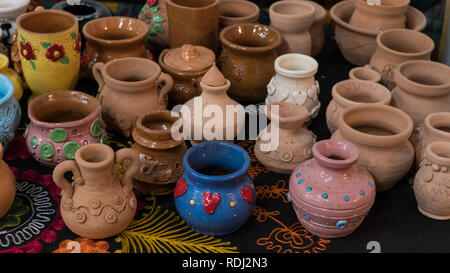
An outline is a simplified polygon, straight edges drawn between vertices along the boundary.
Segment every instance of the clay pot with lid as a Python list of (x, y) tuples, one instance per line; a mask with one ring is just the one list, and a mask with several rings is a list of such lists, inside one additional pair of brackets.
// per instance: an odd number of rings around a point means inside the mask
[(157, 195), (163, 195), (172, 192), (183, 170), (183, 164), (182, 166), (183, 157), (187, 149), (184, 139), (176, 140), (172, 138), (171, 131), (173, 124), (180, 118), (172, 117), (171, 112), (167, 110), (156, 110), (140, 116), (136, 122), (136, 126), (133, 130), (132, 136), (135, 142), (131, 148), (135, 150), (139, 155), (140, 159), (140, 167), (134, 176), (134, 187), (143, 193)]
[(332, 99), (329, 104), (326, 111), (326, 119), (328, 127), (331, 133), (334, 133), (338, 128), (338, 119), (343, 110), (351, 106), (361, 104), (378, 104), (389, 105), (392, 97), (390, 91), (385, 87), (379, 84), (368, 81), (356, 80), (350, 79), (339, 82), (332, 87)]
[(377, 191), (384, 191), (389, 189), (394, 186), (397, 182), (407, 174), (413, 163), (414, 159), (414, 150), (412, 145), (408, 140), (412, 133), (413, 129), (413, 123), (410, 117), (406, 113), (401, 110), (391, 106), (376, 104), (360, 104), (349, 107), (342, 112), (338, 119), (338, 125), (339, 129), (332, 135), (331, 139), (342, 140), (346, 140), (351, 142), (356, 145), (360, 152), (360, 157), (358, 163), (372, 174), (375, 180)]
[(169, 105), (176, 105), (183, 104), (196, 96), (201, 95), (201, 90), (199, 83), (204, 74), (208, 71), (215, 61), (215, 55), (213, 51), (204, 47), (187, 44), (179, 48), (164, 50), (159, 57), (159, 63), (164, 72), (168, 73), (174, 80), (174, 84), (172, 90), (168, 93)]
[(259, 18), (260, 8), (254, 3), (250, 1), (234, 0), (220, 0), (219, 5), (219, 31), (228, 26), (236, 24), (249, 23), (257, 23)]
[(373, 82), (378, 83), (381, 81), (381, 74), (370, 66), (371, 65), (366, 65), (362, 67), (356, 67), (350, 70), (349, 73), (349, 78), (352, 79), (369, 81)]
[(303, 125), (309, 115), (308, 110), (304, 107), (295, 104), (284, 102), (271, 103), (265, 107), (265, 114), (272, 121), (266, 128), (262, 130), (258, 137), (254, 150), (255, 155), (259, 162), (272, 171), (284, 174), (290, 174), (299, 163), (312, 157), (311, 148), (315, 142), (316, 136)]
[(0, 218), (7, 214), (7, 213), (13, 204), (15, 198), (16, 192), (16, 180), (15, 176), (9, 167), (3, 159), (3, 146), (0, 142), (0, 173), (2, 178), (0, 181)]

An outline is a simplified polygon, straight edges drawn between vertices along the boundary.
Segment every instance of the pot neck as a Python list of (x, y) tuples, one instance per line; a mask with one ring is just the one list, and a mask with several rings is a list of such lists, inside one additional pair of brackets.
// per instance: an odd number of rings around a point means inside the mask
[(321, 165), (327, 168), (336, 169), (347, 169), (352, 167), (358, 161), (359, 157), (359, 152), (356, 146), (349, 142), (345, 141), (335, 140), (330, 139), (326, 140), (320, 141), (313, 145), (312, 150), (313, 155), (316, 161)]

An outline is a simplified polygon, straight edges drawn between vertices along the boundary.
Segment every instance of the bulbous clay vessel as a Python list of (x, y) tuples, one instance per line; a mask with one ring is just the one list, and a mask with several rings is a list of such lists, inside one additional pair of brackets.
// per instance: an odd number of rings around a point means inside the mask
[(12, 205), (15, 198), (16, 190), (16, 180), (14, 175), (9, 166), (2, 160), (3, 156), (3, 147), (0, 142), (0, 172), (1, 176), (0, 183), (0, 218), (2, 218), (8, 211)]
[(369, 81), (373, 82), (378, 83), (381, 81), (381, 74), (377, 71), (371, 68), (369, 64), (365, 66), (361, 67), (356, 67), (350, 70), (349, 73), (349, 78), (352, 79)]
[(228, 26), (236, 24), (249, 23), (257, 23), (259, 18), (260, 8), (254, 3), (250, 1), (234, 0), (219, 0), (219, 31)]
[(419, 211), (426, 216), (438, 220), (446, 220), (450, 219), (450, 201), (449, 197), (450, 191), (450, 143), (438, 141), (439, 142), (434, 142), (427, 146), (424, 159), (420, 164), (420, 168), (415, 177), (414, 184), (414, 191), (418, 206)]
[(286, 54), (277, 58), (274, 63), (276, 74), (271, 80), (267, 86), (267, 91), (268, 95), (266, 99), (266, 104), (277, 102), (285, 102), (294, 103), (298, 105), (303, 106), (308, 110), (309, 114), (307, 120), (308, 121), (318, 115), (321, 104), (318, 98), (318, 95), (320, 91), (319, 83), (315, 80), (314, 76), (317, 72), (318, 68), (318, 64), (316, 60), (306, 55), (292, 53), (294, 54)]
[(18, 102), (13, 95), (14, 95), (14, 87), (13, 83), (7, 76), (0, 74), (0, 123), (1, 125), (0, 142), (3, 146), (5, 150), (7, 150), (10, 142), (14, 139), (21, 120), (21, 108)]
[(356, 80), (349, 79), (339, 82), (332, 87), (332, 99), (329, 104), (326, 111), (326, 119), (328, 127), (331, 133), (334, 133), (338, 128), (338, 118), (344, 109), (354, 105), (363, 104), (380, 104), (389, 105), (392, 97), (390, 91), (385, 87), (380, 84), (368, 81)]
[[(135, 215), (137, 204), (136, 198), (133, 192), (133, 176), (139, 167), (140, 162), (138, 154), (132, 149), (122, 149), (115, 153), (109, 146), (102, 144), (90, 144), (80, 148), (75, 155), (75, 160), (66, 161), (59, 164), (53, 171), (53, 179), (58, 187), (62, 189), (62, 197), (60, 207), (62, 217), (67, 227), (77, 235), (91, 239), (101, 239), (113, 236), (119, 233), (129, 225)], [(131, 161), (123, 176), (119, 179), (119, 165), (125, 160)], [(66, 172), (72, 172), (74, 176), (72, 184), (63, 177)]]
[(377, 191), (384, 191), (391, 188), (403, 177), (407, 174), (414, 161), (414, 151), (412, 145), (408, 140), (411, 135), (413, 128), (413, 123), (410, 117), (406, 113), (399, 109), (390, 106), (377, 104), (358, 104), (350, 107), (344, 110), (338, 118), (338, 125), (339, 129), (332, 135), (331, 139), (351, 141), (359, 150), (360, 154), (359, 164), (370, 171), (375, 180)]
[(272, 121), (260, 134), (255, 145), (254, 152), (256, 157), (260, 163), (270, 170), (279, 173), (286, 174), (290, 174), (299, 163), (312, 157), (311, 148), (315, 142), (316, 136), (303, 125), (308, 116), (308, 111), (303, 107), (294, 104), (283, 102), (269, 104), (265, 108), (265, 114)]
[(309, 30), (313, 23), (315, 18), (315, 8), (311, 3), (304, 1), (296, 1), (292, 0), (290, 1), (279, 1), (274, 3), (270, 6), (269, 13), (271, 25), (275, 29), (279, 30), (283, 37), (283, 42), (278, 51), (280, 54), (295, 53), (310, 55), (312, 46), (311, 37)]
[(417, 31), (402, 29), (392, 29), (380, 33), (377, 37), (377, 48), (370, 60), (370, 65), (382, 75), (382, 84), (391, 89), (395, 88), (394, 76), (394, 72), (397, 66), (407, 61), (414, 60), (430, 60), (431, 53), (434, 48), (434, 43), (432, 39), (426, 35)]
[(406, 24), (406, 18), (405, 14), (411, 0), (380, 0), (378, 4), (371, 4), (370, 1), (364, 0), (355, 0), (355, 9), (350, 19), (349, 23), (355, 27), (370, 31), (380, 31), (397, 28), (405, 28)]
[(278, 31), (268, 26), (257, 24), (238, 24), (224, 28), (220, 34), (220, 38), (223, 48), (220, 56), (218, 60), (218, 66), (226, 78), (230, 80), (231, 86), (228, 92), (231, 98), (235, 99), (240, 102), (253, 103), (262, 102), (267, 95), (266, 87), (270, 80), (275, 74), (273, 63), (277, 57), (277, 50), (282, 41), (282, 36)]
[(171, 117), (171, 112), (167, 110), (155, 110), (139, 117), (133, 130), (132, 136), (135, 142), (131, 148), (135, 150), (139, 155), (140, 159), (140, 167), (134, 176), (134, 187), (143, 193), (157, 195), (163, 195), (172, 192), (183, 170), (182, 160), (187, 148), (184, 139), (174, 140), (171, 134), (172, 125), (180, 118)]
[(109, 127), (116, 132), (129, 137), (138, 117), (152, 110), (166, 109), (167, 105), (167, 93), (173, 88), (173, 79), (167, 74), (161, 72), (160, 66), (156, 63), (148, 59), (132, 57), (114, 59), (106, 64), (100, 63), (96, 63), (93, 68), (93, 74), (99, 85), (99, 93), (97, 97), (102, 106), (102, 116)]
[(359, 153), (356, 146), (346, 141), (328, 140), (318, 141), (313, 147), (312, 151), (314, 158), (303, 162), (294, 169), (289, 179), (289, 198), (292, 203), (300, 223), (311, 233), (322, 238), (337, 238), (346, 236), (354, 232), (363, 221), (375, 201), (376, 190), (373, 178), (369, 172), (357, 164)]
[(157, 0), (155, 1), (147, 1), (142, 8), (138, 16), (138, 18), (146, 23), (149, 27), (149, 32), (146, 41), (147, 45), (153, 50), (159, 52), (163, 49), (169, 47), (169, 24), (168, 20), (166, 0)]

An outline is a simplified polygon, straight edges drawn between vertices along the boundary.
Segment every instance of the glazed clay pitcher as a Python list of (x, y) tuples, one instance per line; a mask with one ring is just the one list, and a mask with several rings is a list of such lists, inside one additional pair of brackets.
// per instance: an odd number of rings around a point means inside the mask
[(16, 193), (16, 180), (14, 175), (9, 166), (2, 160), (3, 156), (3, 147), (0, 143), (0, 172), (1, 176), (0, 183), (0, 219), (5, 215), (11, 207), (14, 201)]
[[(75, 160), (66, 161), (59, 164), (53, 171), (53, 179), (58, 187), (62, 189), (62, 196), (60, 208), (62, 217), (67, 227), (77, 235), (91, 239), (101, 239), (113, 236), (119, 233), (129, 225), (135, 214), (137, 206), (136, 198), (133, 192), (133, 176), (139, 167), (139, 156), (133, 149), (121, 149), (115, 153), (109, 146), (102, 144), (89, 144), (76, 151)], [(126, 169), (123, 175), (119, 179), (119, 165), (125, 160), (131, 160), (130, 164)], [(72, 183), (66, 180), (64, 176), (67, 171), (74, 174)]]
[(104, 120), (111, 129), (128, 137), (130, 136), (137, 119), (141, 115), (153, 110), (166, 109), (167, 105), (167, 93), (173, 88), (173, 80), (168, 74), (162, 73), (158, 64), (148, 59), (132, 57), (114, 59), (106, 64), (100, 63), (96, 63), (93, 68), (93, 74), (99, 85), (99, 91), (98, 98), (102, 106), (102, 112)]

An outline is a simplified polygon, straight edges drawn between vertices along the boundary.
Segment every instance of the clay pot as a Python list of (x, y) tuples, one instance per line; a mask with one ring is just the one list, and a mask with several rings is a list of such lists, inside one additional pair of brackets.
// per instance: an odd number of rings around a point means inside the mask
[(0, 171), (2, 178), (0, 181), (0, 218), (7, 214), (13, 203), (15, 198), (16, 190), (16, 181), (15, 176), (8, 165), (2, 160), (3, 156), (3, 147), (0, 143)]
[(126, 57), (113, 60), (106, 64), (100, 62), (95, 64), (93, 68), (93, 74), (99, 85), (99, 93), (97, 97), (102, 106), (102, 116), (109, 127), (116, 132), (129, 137), (138, 117), (152, 110), (166, 109), (167, 105), (167, 93), (173, 88), (173, 80), (168, 74), (162, 73), (158, 64), (148, 59), (132, 57)]
[(367, 81), (349, 79), (339, 82), (332, 87), (332, 99), (329, 104), (326, 111), (326, 120), (330, 132), (333, 133), (338, 129), (338, 118), (344, 109), (354, 105), (363, 104), (378, 104), (389, 105), (392, 97), (390, 91), (382, 85), (373, 82)]
[(169, 105), (180, 105), (201, 94), (199, 83), (204, 74), (208, 71), (215, 61), (215, 55), (213, 51), (204, 47), (186, 44), (179, 48), (162, 51), (159, 57), (159, 63), (164, 72), (168, 73), (174, 80), (173, 89), (168, 93)]
[(131, 148), (135, 150), (139, 155), (140, 159), (140, 167), (134, 176), (134, 187), (145, 194), (162, 195), (172, 192), (183, 170), (182, 161), (184, 155), (187, 149), (187, 147), (183, 139), (177, 140), (172, 139), (171, 130), (173, 125), (179, 118), (172, 117), (171, 112), (167, 110), (155, 110), (139, 117), (133, 130), (132, 136), (135, 142)]
[(108, 138), (105, 128), (105, 124), (101, 118), (101, 107), (99, 102), (93, 97), (82, 92), (65, 90), (67, 91), (56, 91), (39, 96), (30, 102), (28, 109), (28, 115), (30, 122), (24, 134), (26, 141), (28, 150), (35, 159), (40, 163), (49, 167), (53, 167), (65, 160), (74, 159), (76, 151), (82, 146), (91, 143), (108, 143)]
[[(151, 49), (159, 52), (161, 50), (169, 47), (169, 24), (168, 20), (166, 0), (157, 0), (155, 1), (147, 1), (142, 8), (138, 16), (138, 18), (146, 23), (149, 27), (149, 32), (146, 41)], [(155, 4), (153, 6), (149, 6), (149, 2), (153, 2)]]
[(30, 0), (16, 0), (12, 1), (3, 1), (0, 4), (0, 18), (2, 18), (2, 24), (5, 25), (10, 24), (10, 28), (6, 29), (8, 36), (9, 34), (8, 42), (11, 43), (16, 29), (16, 18), (20, 15), (26, 12), (30, 4)]
[(269, 104), (265, 108), (265, 114), (272, 121), (266, 128), (262, 130), (258, 137), (254, 150), (255, 155), (259, 162), (271, 171), (284, 174), (290, 174), (299, 163), (312, 157), (311, 148), (315, 142), (316, 136), (303, 125), (308, 117), (308, 112), (306, 108), (294, 104), (283, 102)]
[(219, 0), (198, 0), (194, 1), (188, 0), (168, 0), (166, 1), (169, 24), (169, 38), (170, 48), (175, 48), (180, 47), (185, 44), (191, 44), (205, 47), (215, 51), (216, 47), (216, 41), (218, 25), (219, 7)]
[(309, 30), (313, 23), (315, 18), (315, 8), (312, 4), (305, 1), (295, 1), (280, 1), (276, 2), (270, 6), (269, 13), (271, 24), (272, 27), (280, 31), (283, 37), (283, 42), (279, 49), (279, 54), (296, 53), (310, 55), (312, 46)]
[(266, 87), (270, 80), (275, 74), (273, 63), (277, 57), (277, 50), (282, 41), (282, 36), (278, 31), (268, 26), (257, 24), (239, 24), (224, 28), (220, 34), (220, 38), (223, 48), (220, 56), (218, 60), (218, 65), (225, 77), (231, 81), (231, 87), (228, 92), (229, 96), (240, 102), (253, 103), (262, 102), (267, 95)]
[(91, 20), (103, 17), (108, 17), (112, 16), (111, 11), (104, 5), (98, 1), (90, 0), (81, 0), (79, 4), (75, 4), (70, 5), (67, 1), (61, 1), (55, 4), (51, 9), (63, 10), (68, 12), (76, 16), (79, 23), (79, 28), (82, 29), (85, 24)]
[(259, 18), (260, 8), (254, 3), (250, 1), (234, 0), (221, 0), (219, 3), (219, 31), (228, 26), (236, 24), (249, 23), (257, 23)]
[(406, 113), (399, 109), (390, 106), (377, 104), (360, 104), (349, 107), (342, 112), (338, 119), (338, 125), (339, 129), (332, 135), (332, 139), (349, 141), (356, 145), (360, 152), (360, 158), (358, 162), (361, 166), (369, 170), (374, 177), (377, 191), (384, 191), (391, 188), (402, 178), (407, 174), (414, 160), (414, 151), (412, 146), (408, 139), (411, 135), (413, 128), (413, 123), (410, 117)]
[(369, 172), (357, 164), (359, 153), (356, 146), (346, 141), (328, 140), (318, 141), (313, 147), (312, 151), (314, 158), (303, 162), (293, 170), (289, 182), (289, 199), (292, 203), (300, 223), (311, 233), (322, 238), (338, 238), (346, 236), (354, 232), (363, 221), (374, 203), (376, 194), (374, 181)]
[[(331, 18), (335, 23), (335, 38), (341, 53), (347, 61), (357, 66), (363, 66), (369, 63), (371, 57), (374, 53), (377, 47), (376, 38), (379, 32), (380, 31), (370, 31), (348, 24), (349, 20), (355, 9), (355, 2), (351, 0), (340, 1), (333, 6), (330, 11)], [(409, 6), (406, 12), (406, 28), (411, 30), (422, 31), (426, 25), (426, 18), (423, 13), (413, 7)]]
[(438, 220), (446, 220), (450, 219), (450, 204), (448, 196), (450, 188), (450, 143), (446, 142), (436, 141), (427, 146), (424, 159), (420, 166), (420, 168), (415, 177), (414, 184), (414, 191), (418, 206), (419, 211), (426, 216)]
[(268, 95), (266, 99), (266, 104), (283, 101), (303, 106), (308, 110), (309, 114), (307, 120), (308, 121), (318, 115), (321, 104), (318, 98), (320, 90), (318, 81), (315, 80), (314, 76), (317, 72), (318, 68), (318, 64), (316, 60), (306, 55), (292, 53), (279, 56), (274, 63), (276, 74), (271, 80), (267, 86)]
[(412, 60), (430, 60), (430, 55), (434, 48), (434, 44), (433, 40), (424, 34), (416, 31), (404, 29), (392, 29), (380, 33), (377, 37), (377, 49), (370, 60), (370, 65), (382, 75), (382, 83), (390, 89), (395, 88), (395, 83), (393, 79), (395, 68), (402, 63)]
[(410, 0), (381, 0), (379, 4), (369, 4), (367, 0), (355, 0), (355, 9), (350, 19), (349, 23), (355, 27), (370, 31), (380, 31), (397, 28), (405, 28), (406, 24), (406, 18), (405, 14), (409, 6)]
[(251, 215), (256, 201), (256, 195), (252, 179), (247, 172), (250, 165), (250, 159), (246, 151), (239, 146), (231, 143), (219, 141), (208, 141), (191, 147), (186, 153), (183, 159), (185, 171), (176, 186), (174, 193), (174, 201), (178, 213), (195, 232), (208, 235), (226, 235), (239, 229)]
[[(114, 153), (113, 149), (103, 144), (90, 144), (80, 148), (75, 155), (75, 160), (66, 161), (59, 164), (53, 171), (53, 180), (62, 191), (62, 197), (60, 207), (61, 215), (66, 226), (77, 235), (91, 239), (101, 239), (113, 236), (124, 230), (132, 221), (136, 211), (137, 201), (133, 191), (133, 176), (139, 167), (140, 162), (138, 154), (132, 149), (122, 149)], [(120, 178), (119, 166), (125, 160), (132, 161)], [(67, 172), (73, 172), (73, 183), (67, 181), (63, 175)]]
[(381, 74), (377, 71), (373, 69), (370, 65), (366, 65), (362, 67), (356, 67), (350, 70), (349, 73), (349, 78), (352, 79), (369, 81), (373, 82), (378, 83), (381, 81)]
[(23, 94), (23, 89), (24, 83), (22, 79), (19, 74), (14, 70), (10, 68), (9, 67), (9, 57), (3, 54), (0, 54), (0, 74), (2, 74), (9, 78), (12, 82), (14, 86), (14, 96), (19, 102)]
[(21, 118), (21, 108), (18, 102), (14, 97), (14, 86), (12, 82), (9, 78), (4, 75), (0, 74), (0, 121), (1, 127), (0, 142), (5, 150), (7, 150), (10, 142), (14, 140)]

